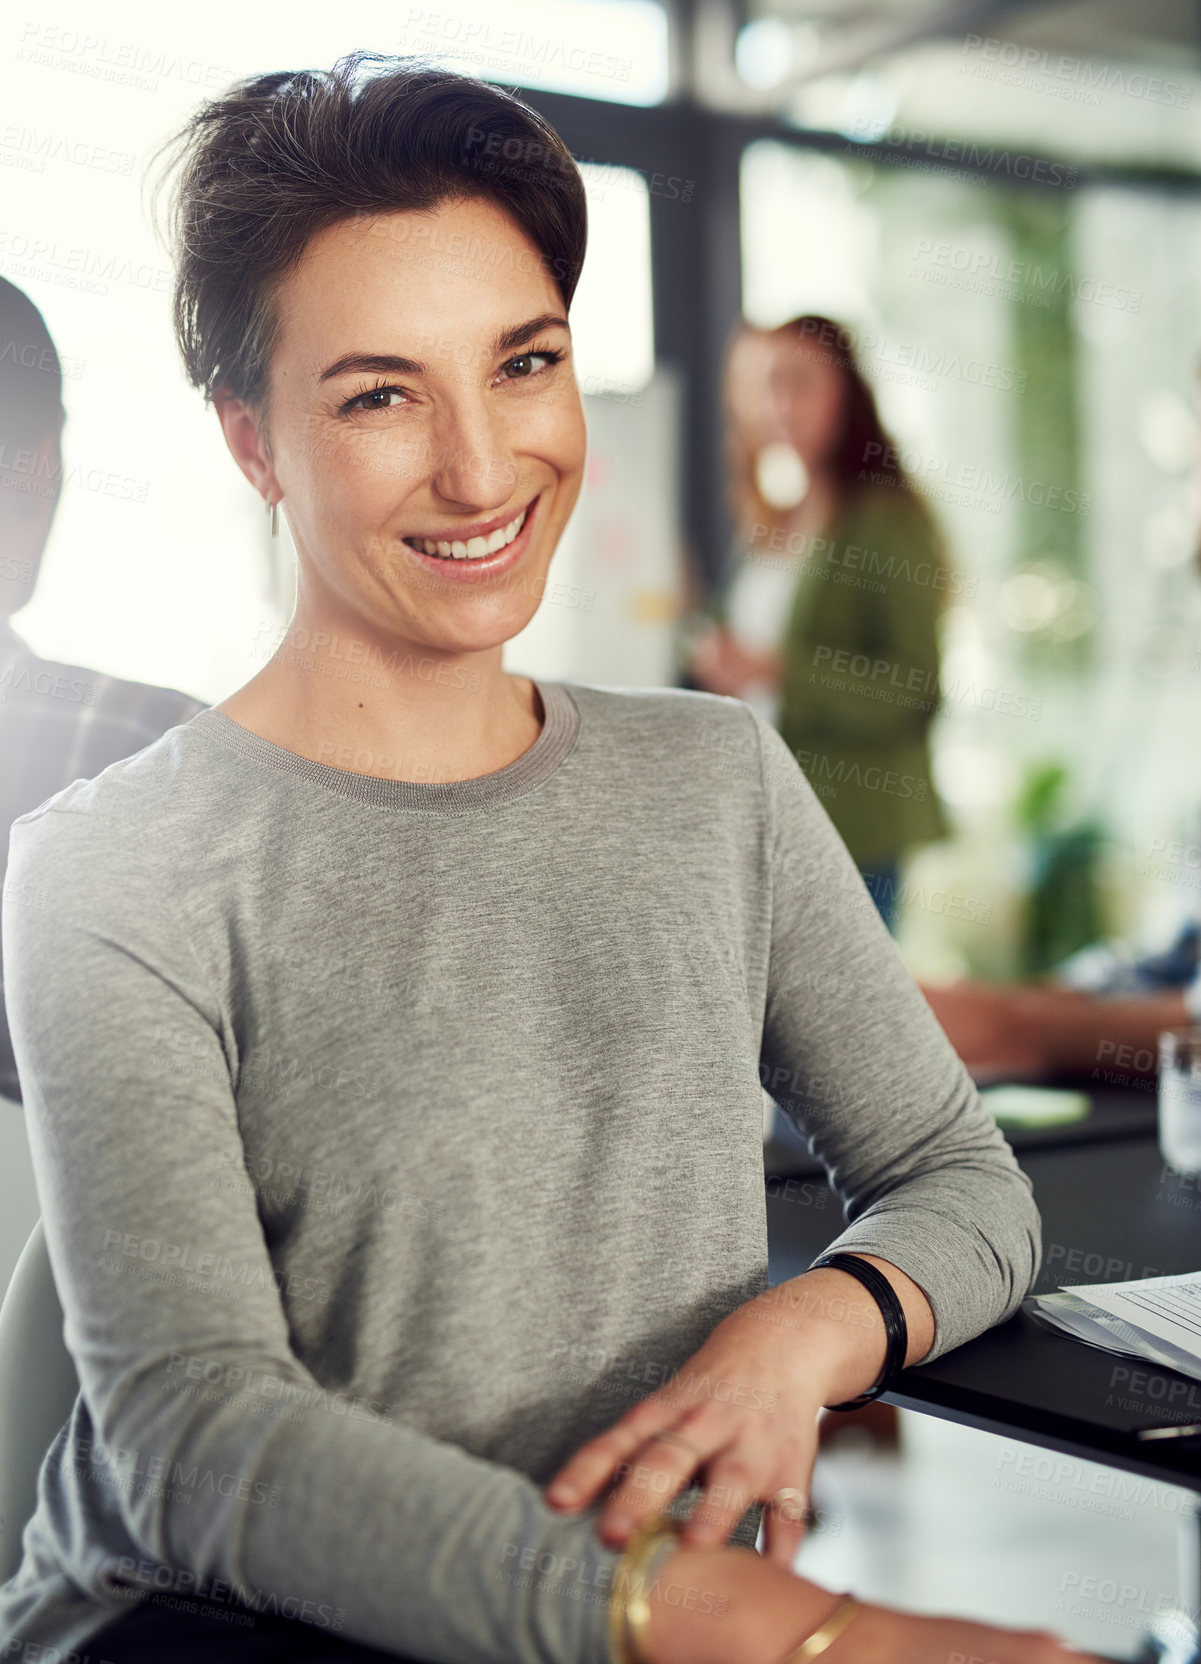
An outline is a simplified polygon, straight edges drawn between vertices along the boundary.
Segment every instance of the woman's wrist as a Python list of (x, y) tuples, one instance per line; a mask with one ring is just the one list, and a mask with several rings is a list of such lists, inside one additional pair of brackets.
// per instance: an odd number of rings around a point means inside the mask
[(890, 1387), (904, 1366), (909, 1349), (907, 1323), (903, 1307), (891, 1282), (880, 1267), (867, 1258), (850, 1253), (835, 1251), (816, 1261), (814, 1268), (840, 1270), (853, 1277), (876, 1303), (886, 1330), (886, 1354), (881, 1370), (871, 1387), (848, 1402), (833, 1402), (828, 1407), (840, 1410), (857, 1408), (877, 1398)]
[(801, 1664), (826, 1652), (842, 1632), (863, 1609), (858, 1601), (848, 1593), (831, 1593), (827, 1611), (812, 1628), (798, 1638), (781, 1656), (781, 1664)]
[(779, 1664), (826, 1621), (842, 1598), (746, 1548), (723, 1545), (716, 1547), (678, 1547), (660, 1562), (648, 1592), (649, 1617), (641, 1635), (641, 1648), (648, 1664)]
[[(803, 1342), (805, 1380), (817, 1406), (842, 1403), (870, 1390), (879, 1377), (888, 1353), (888, 1332), (878, 1303), (856, 1277), (842, 1270), (820, 1266), (769, 1289), (723, 1321), (738, 1321), (745, 1315), (792, 1330)], [(921, 1288), (889, 1261), (854, 1250), (855, 1256), (873, 1266), (887, 1279), (902, 1306), (908, 1338), (905, 1366), (920, 1361), (934, 1344), (934, 1315)]]
[(866, 1290), (847, 1272), (824, 1268), (809, 1271), (770, 1289), (749, 1304), (751, 1315), (795, 1331), (805, 1388), (814, 1401), (815, 1413), (822, 1405), (843, 1402), (868, 1389), (878, 1377), (887, 1353), (886, 1329), (878, 1307)]

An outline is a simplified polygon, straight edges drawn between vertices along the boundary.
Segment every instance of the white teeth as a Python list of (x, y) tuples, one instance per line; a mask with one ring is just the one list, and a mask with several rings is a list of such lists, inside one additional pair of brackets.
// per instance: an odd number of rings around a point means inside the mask
[(512, 542), (522, 529), (528, 511), (524, 511), (505, 527), (499, 528), (486, 538), (476, 536), (467, 541), (439, 541), (415, 538), (406, 540), (427, 554), (456, 559), (476, 559), (497, 552)]

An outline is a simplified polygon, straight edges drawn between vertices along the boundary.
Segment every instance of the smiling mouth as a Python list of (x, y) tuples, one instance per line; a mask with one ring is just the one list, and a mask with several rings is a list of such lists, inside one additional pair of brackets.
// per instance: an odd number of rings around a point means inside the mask
[(477, 560), (496, 553), (509, 545), (520, 533), (532, 506), (531, 503), (510, 522), (494, 531), (487, 537), (477, 536), (464, 541), (408, 537), (402, 540), (413, 549), (429, 556), (458, 560)]

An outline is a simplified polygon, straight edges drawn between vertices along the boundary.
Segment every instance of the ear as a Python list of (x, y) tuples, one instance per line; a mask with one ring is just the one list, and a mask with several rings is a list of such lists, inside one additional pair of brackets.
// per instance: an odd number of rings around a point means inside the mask
[[(27, 476), (29, 487), (28, 491), (5, 491), (2, 504), (13, 524), (21, 524), (38, 538), (39, 549), (46, 538), (62, 488), (63, 480), (60, 436), (62, 423), (42, 431), (34, 441), (18, 449), (16, 455), (19, 467), (21, 458), (28, 458), (28, 465), (20, 470)], [(11, 462), (3, 471), (8, 472), (12, 467)]]
[(214, 392), (214, 402), (228, 448), (244, 474), (264, 501), (277, 502), (281, 495), (271, 458), (255, 412), (246, 402), (223, 387)]
[(41, 434), (31, 445), (22, 447), (18, 454), (29, 457), (28, 479), (33, 487), (28, 491), (0, 490), (0, 546), (7, 558), (0, 565), (0, 614), (16, 612), (31, 599), (38, 580), (42, 559), (61, 494), (62, 481), (61, 422)]
[(30, 449), (33, 460), (33, 475), (34, 479), (55, 478), (57, 489), (61, 484), (62, 454), (61, 444), (62, 422), (44, 431)]

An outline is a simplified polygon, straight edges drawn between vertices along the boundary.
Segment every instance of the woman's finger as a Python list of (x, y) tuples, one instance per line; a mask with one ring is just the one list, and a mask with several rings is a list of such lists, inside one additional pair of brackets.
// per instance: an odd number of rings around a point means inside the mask
[(764, 1556), (790, 1570), (812, 1519), (811, 1490), (817, 1449), (815, 1440), (796, 1445), (778, 1461), (773, 1487), (767, 1498), (764, 1519)]
[(730, 1431), (704, 1412), (653, 1433), (623, 1466), (618, 1483), (596, 1526), (603, 1540), (614, 1546), (624, 1543), (633, 1530), (651, 1516), (663, 1510), (717, 1451), (730, 1441)]
[(736, 1433), (734, 1439), (714, 1455), (707, 1466), (705, 1491), (695, 1506), (684, 1531), (683, 1541), (690, 1546), (711, 1545), (726, 1541), (745, 1511), (768, 1494), (766, 1488), (778, 1467), (779, 1453), (768, 1446)]
[(607, 1431), (584, 1443), (551, 1480), (545, 1491), (546, 1500), (553, 1506), (572, 1508), (589, 1505), (620, 1466), (624, 1463), (657, 1432), (668, 1426), (678, 1426), (685, 1436), (696, 1439), (683, 1425), (678, 1406), (666, 1403), (658, 1394), (653, 1394), (638, 1403)]
[(807, 1486), (793, 1485), (777, 1488), (764, 1508), (764, 1557), (788, 1570), (792, 1569), (812, 1515)]
[(584, 1444), (553, 1478), (545, 1492), (547, 1502), (558, 1508), (575, 1509), (591, 1504), (605, 1483), (621, 1465), (645, 1440), (645, 1435), (620, 1427), (615, 1427)]

